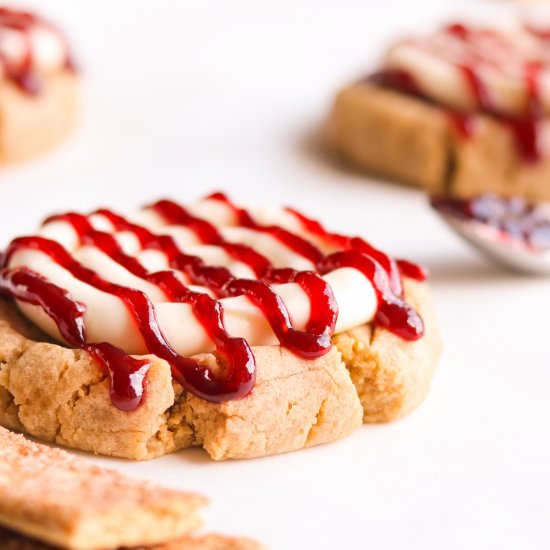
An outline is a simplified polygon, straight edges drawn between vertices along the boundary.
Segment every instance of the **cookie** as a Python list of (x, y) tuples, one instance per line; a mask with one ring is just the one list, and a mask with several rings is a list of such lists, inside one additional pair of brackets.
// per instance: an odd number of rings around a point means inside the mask
[(548, 131), (550, 108), (542, 91), (548, 68), (544, 55), (547, 39), (534, 28), (513, 26), (507, 30), (452, 24), (426, 37), (407, 38), (396, 42), (388, 49), (380, 70), (341, 91), (334, 102), (327, 128), (328, 141), (337, 154), (360, 169), (425, 189), (436, 195), (449, 195), (466, 198), (489, 192), (509, 196), (518, 195), (535, 200), (548, 200), (550, 195), (546, 181), (550, 174), (550, 154), (544, 137)]
[(95, 550), (125, 546), (150, 545), (172, 540), (187, 534), (201, 525), (197, 512), (205, 503), (204, 499), (196, 495), (160, 488), (147, 483), (129, 479), (114, 471), (98, 467), (63, 451), (31, 442), (2, 428), (0, 432), (0, 525), (49, 543), (76, 550)]
[[(440, 337), (423, 270), (407, 262), (397, 262), (360, 239), (331, 234), (294, 210), (246, 211), (238, 208), (218, 194), (191, 207), (193, 215), (167, 200), (126, 219), (105, 211), (88, 217), (71, 214), (48, 220), (39, 236), (16, 239), (5, 254), (0, 286), (17, 301), (0, 301), (0, 423), (65, 446), (125, 458), (148, 459), (191, 446), (203, 446), (213, 459), (248, 458), (289, 451), (340, 439), (365, 422), (392, 420), (412, 410), (425, 398), (440, 352)], [(234, 276), (247, 271), (255, 273), (256, 279)], [(86, 234), (84, 246), (79, 245), (79, 230)], [(275, 216), (280, 225), (270, 225), (269, 216)], [(54, 341), (65, 340), (67, 348)]]
[(0, 9), (0, 164), (22, 161), (49, 150), (64, 140), (74, 129), (78, 109), (79, 81), (65, 36), (49, 22), (31, 13), (4, 8)]

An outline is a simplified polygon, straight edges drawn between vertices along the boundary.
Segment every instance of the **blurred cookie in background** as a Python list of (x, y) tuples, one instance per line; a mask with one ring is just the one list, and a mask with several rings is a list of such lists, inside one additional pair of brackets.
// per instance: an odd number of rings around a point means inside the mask
[(64, 140), (74, 128), (78, 109), (79, 79), (68, 43), (63, 33), (50, 22), (32, 13), (0, 6), (0, 165), (25, 160), (48, 150)]
[(410, 37), (392, 42), (378, 71), (338, 93), (330, 117), (328, 130), (331, 147), (345, 159), (359, 168), (423, 188), (433, 193), (469, 198), (487, 192), (509, 196), (518, 195), (537, 200), (550, 199), (550, 102), (550, 24), (529, 23), (525, 20), (491, 27), (456, 23), (445, 26), (427, 36)]

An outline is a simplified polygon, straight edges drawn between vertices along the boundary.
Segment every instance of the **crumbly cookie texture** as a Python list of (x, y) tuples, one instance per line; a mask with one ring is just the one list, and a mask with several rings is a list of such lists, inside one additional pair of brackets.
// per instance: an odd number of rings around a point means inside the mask
[(421, 313), (425, 327), (425, 333), (422, 338), (414, 342), (405, 341), (387, 330), (369, 325), (358, 327), (334, 337), (334, 343), (341, 353), (359, 397), (364, 411), (363, 420), (367, 423), (390, 421), (403, 416), (415, 409), (426, 397), (438, 362), (442, 347), (432, 296), (427, 284), (405, 279), (404, 283), (408, 303)]
[[(254, 348), (257, 365), (257, 383), (252, 393), (246, 398), (219, 404), (209, 403), (186, 392), (172, 380), (169, 365), (156, 357), (151, 357), (152, 364), (147, 380), (147, 394), (143, 406), (131, 413), (119, 411), (111, 403), (107, 376), (86, 352), (70, 350), (54, 344), (33, 342), (9, 327), (9, 320), (0, 326), (0, 422), (9, 428), (25, 431), (44, 440), (75, 448), (113, 456), (137, 459), (150, 458), (193, 445), (202, 445), (214, 459), (253, 457), (287, 451), (330, 441), (348, 435), (361, 424), (362, 410), (357, 394), (339, 354), (336, 350), (313, 361), (304, 360), (277, 346)], [(9, 318), (18, 317), (12, 308)]]
[[(26, 432), (47, 441), (96, 453), (133, 459), (147, 459), (190, 446), (203, 446), (213, 459), (248, 458), (289, 451), (332, 441), (348, 435), (365, 421), (391, 420), (413, 409), (426, 394), (440, 351), (439, 336), (427, 285), (406, 280), (407, 299), (416, 306), (426, 323), (426, 335), (416, 342), (406, 342), (381, 329), (361, 327), (335, 337), (333, 351), (318, 359), (306, 361), (277, 346), (253, 348), (257, 364), (257, 383), (252, 393), (244, 399), (218, 404), (210, 403), (184, 391), (171, 377), (169, 366), (157, 357), (151, 357), (152, 366), (147, 379), (147, 394), (143, 405), (132, 413), (121, 412), (112, 405), (109, 395), (109, 382), (106, 375), (87, 353), (64, 348), (59, 345), (32, 340), (32, 327), (18, 314), (14, 305), (0, 300), (0, 423), (9, 428)], [(203, 355), (203, 361), (216, 361), (213, 355)]]
[(33, 443), (0, 427), (0, 525), (61, 547), (76, 550), (97, 550), (122, 546), (150, 545), (172, 540), (188, 534), (200, 526), (198, 511), (206, 502), (201, 496), (161, 488), (148, 483), (130, 479), (112, 470), (98, 467), (87, 461), (60, 450)]
[[(470, 118), (475, 131), (473, 136), (464, 139), (454, 128), (450, 118), (443, 109), (407, 95), (367, 83), (359, 83), (348, 87), (340, 92), (335, 100), (328, 124), (328, 139), (333, 149), (342, 157), (359, 168), (423, 188), (435, 193), (449, 193), (458, 197), (470, 197), (487, 191), (507, 195), (521, 195), (532, 200), (550, 200), (550, 187), (547, 183), (550, 173), (550, 158), (528, 163), (519, 158), (513, 135), (506, 126), (488, 115), (479, 114)], [(550, 120), (544, 120), (541, 124), (550, 125)]]
[[(159, 545), (144, 547), (136, 547), (132, 550), (263, 550), (265, 547), (256, 542), (249, 539), (227, 537), (214, 534), (209, 534), (205, 535), (194, 535), (186, 536), (174, 541)], [(0, 547), (3, 550), (58, 550), (60, 547), (53, 546), (4, 529), (0, 528)]]
[(71, 70), (64, 70), (43, 76), (43, 87), (38, 95), (30, 95), (22, 91), (10, 81), (3, 81), (0, 86), (0, 164), (22, 161), (46, 151), (63, 141), (72, 131), (75, 125), (78, 110), (79, 78)]

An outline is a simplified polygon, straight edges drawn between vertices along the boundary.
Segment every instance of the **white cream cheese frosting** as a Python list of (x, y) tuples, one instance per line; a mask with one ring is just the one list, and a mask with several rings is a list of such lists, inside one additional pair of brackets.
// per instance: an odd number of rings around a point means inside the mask
[[(80, 243), (78, 234), (70, 223), (60, 220), (46, 222), (37, 235), (59, 242), (81, 264), (93, 270), (107, 281), (143, 291), (153, 303), (159, 326), (172, 348), (183, 357), (212, 350), (215, 346), (198, 320), (190, 304), (170, 302), (159, 287), (133, 274), (98, 248)], [(23, 248), (12, 255), (7, 265), (9, 269), (24, 267), (43, 276), (49, 281), (69, 292), (72, 298), (85, 305), (84, 323), (89, 342), (108, 342), (131, 354), (146, 354), (147, 348), (133, 318), (122, 300), (81, 281), (43, 252)], [(312, 262), (283, 244), (271, 235), (238, 225), (232, 208), (220, 201), (207, 199), (186, 208), (192, 215), (206, 220), (217, 227), (225, 241), (246, 244), (258, 251), (276, 267), (287, 267), (299, 270), (314, 270)], [(337, 333), (374, 320), (378, 306), (376, 291), (370, 281), (357, 268), (343, 267), (323, 275), (332, 290), (338, 306)], [(201, 243), (194, 232), (182, 225), (170, 225), (153, 209), (143, 209), (128, 218), (156, 234), (172, 236), (183, 253), (200, 257), (206, 264), (227, 267), (236, 277), (255, 278), (251, 267), (232, 258), (220, 247)], [(271, 345), (279, 342), (260, 309), (244, 296), (222, 298), (225, 325), (230, 336), (245, 338), (250, 345)], [(170, 269), (166, 254), (157, 250), (144, 250), (135, 235), (127, 231), (116, 231), (110, 220), (102, 214), (94, 214), (88, 218), (94, 229), (112, 234), (127, 255), (134, 257), (150, 272)], [(278, 225), (314, 242), (327, 254), (338, 249), (309, 232), (301, 221), (288, 210), (275, 208), (249, 210), (256, 222), (262, 225)], [(293, 328), (304, 330), (310, 318), (311, 304), (305, 291), (296, 282), (272, 286), (288, 308)], [(16, 301), (23, 314), (53, 338), (63, 341), (56, 324), (41, 307), (21, 301)], [(175, 273), (186, 284), (190, 284), (187, 275), (182, 272)], [(208, 288), (191, 286), (193, 290), (213, 294)]]
[[(529, 108), (529, 102), (533, 96), (532, 81), (536, 79), (536, 96), (544, 113), (550, 113), (550, 35), (530, 25), (518, 23), (512, 23), (491, 28), (476, 26), (450, 25), (428, 36), (408, 38), (395, 43), (387, 50), (383, 68), (402, 71), (410, 75), (423, 94), (438, 103), (461, 112), (471, 112), (479, 109), (492, 110), (501, 114), (516, 116), (524, 114)], [(481, 105), (471, 81), (473, 71), (486, 97), (486, 105)]]

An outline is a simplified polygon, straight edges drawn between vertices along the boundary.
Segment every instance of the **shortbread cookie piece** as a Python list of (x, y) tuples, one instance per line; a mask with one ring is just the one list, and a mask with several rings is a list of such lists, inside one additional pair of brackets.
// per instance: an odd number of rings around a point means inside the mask
[(169, 490), (127, 478), (117, 472), (98, 467), (63, 451), (36, 444), (0, 428), (0, 524), (49, 543), (76, 550), (95, 550), (125, 546), (150, 545), (175, 539), (199, 527), (198, 509), (205, 504), (205, 499), (196, 495)]
[[(505, 29), (490, 29), (453, 24), (425, 37), (408, 38), (394, 43), (388, 50), (380, 70), (370, 77), (347, 88), (338, 94), (329, 119), (328, 134), (332, 148), (344, 158), (359, 168), (421, 187), (439, 195), (446, 193), (464, 198), (490, 192), (507, 196), (520, 195), (532, 200), (550, 200), (550, 149), (546, 137), (550, 130), (550, 103), (544, 92), (544, 82), (550, 70), (545, 53), (548, 46), (547, 38), (533, 27), (521, 26)], [(504, 64), (503, 59), (514, 60)]]
[[(256, 542), (249, 539), (228, 537), (212, 534), (205, 535), (187, 536), (165, 544), (145, 547), (137, 547), (130, 550), (262, 550), (263, 546)], [(0, 547), (3, 550), (58, 550), (60, 547), (53, 546), (4, 529), (0, 528)]]
[(364, 325), (334, 337), (334, 343), (342, 354), (360, 398), (364, 413), (363, 418), (364, 422), (385, 422), (401, 417), (413, 410), (426, 398), (442, 348), (441, 338), (435, 316), (435, 309), (429, 288), (425, 285), (405, 278), (405, 287), (408, 300), (422, 316), (426, 328), (425, 337), (417, 341), (405, 343), (390, 332), (381, 328)]
[(65, 139), (74, 127), (78, 108), (79, 84), (74, 65), (65, 36), (49, 22), (34, 14), (3, 7), (0, 11), (0, 164), (22, 161), (46, 151)]

